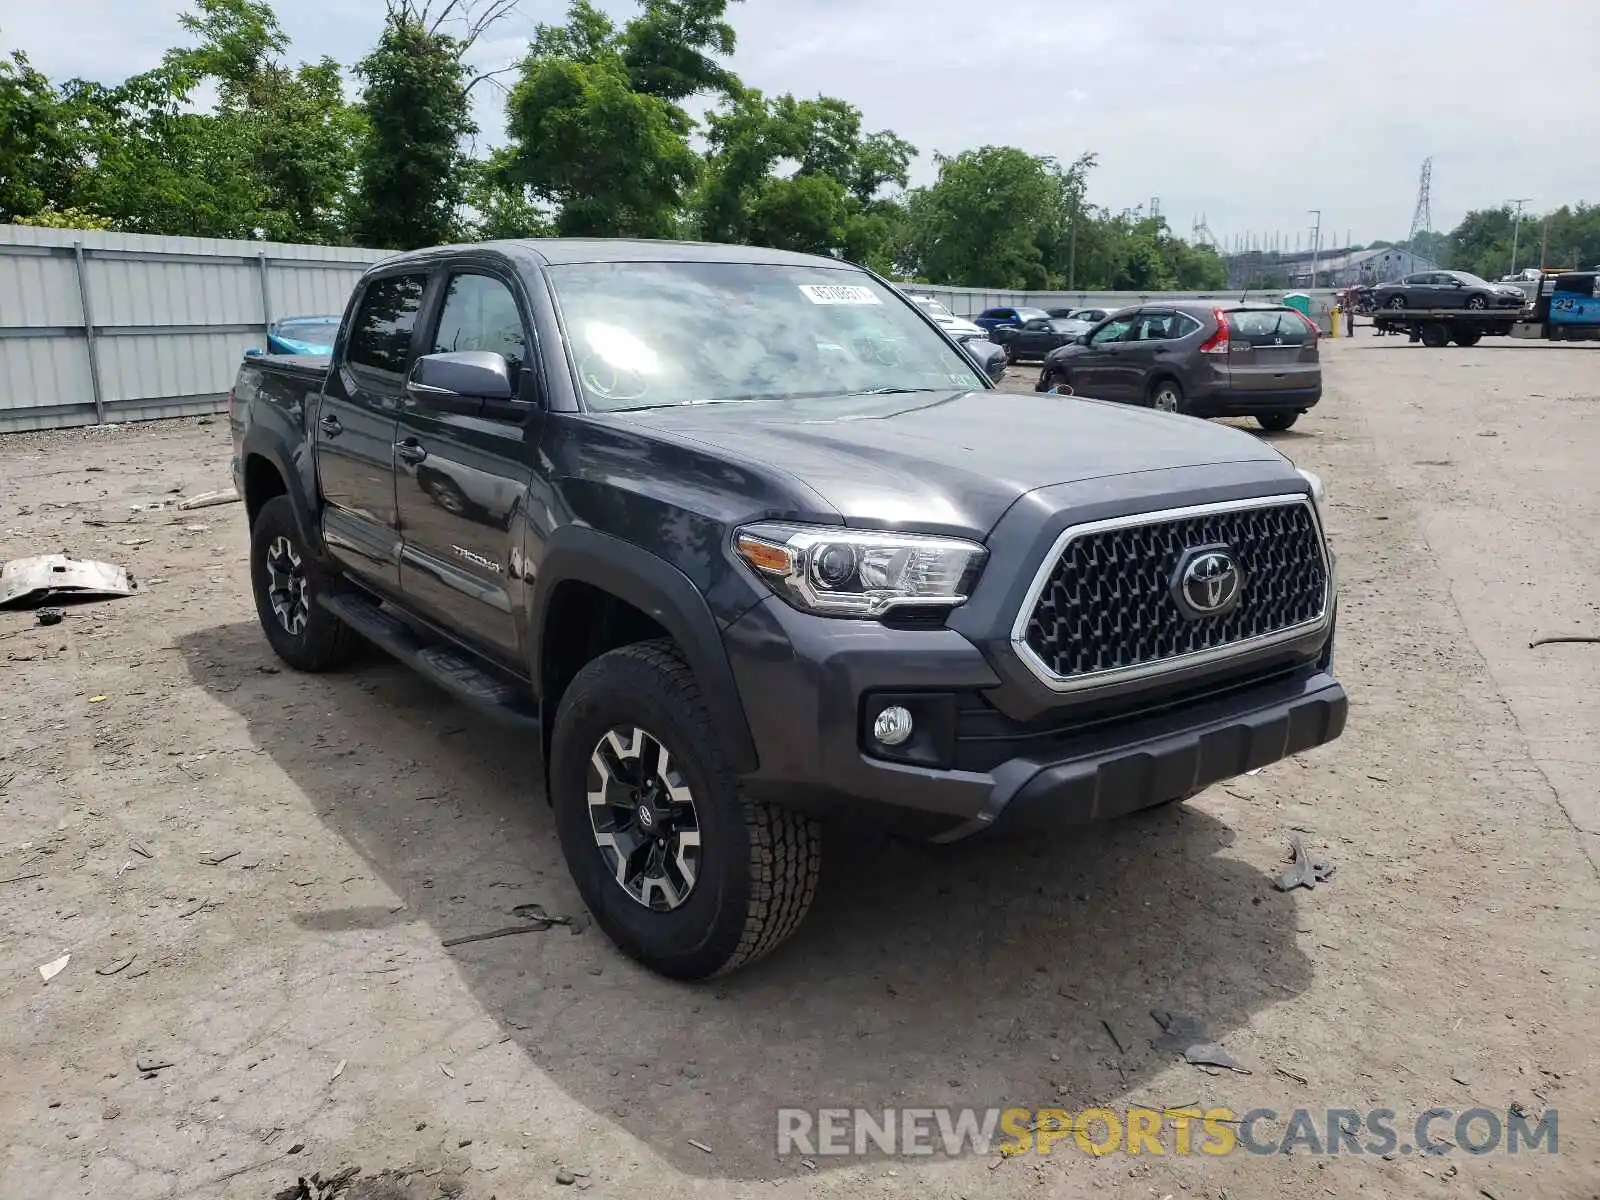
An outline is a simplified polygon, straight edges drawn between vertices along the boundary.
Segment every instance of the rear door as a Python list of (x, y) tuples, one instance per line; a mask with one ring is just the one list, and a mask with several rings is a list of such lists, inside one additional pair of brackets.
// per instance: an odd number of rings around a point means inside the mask
[(1229, 330), (1229, 387), (1239, 393), (1271, 393), (1315, 388), (1321, 381), (1317, 333), (1304, 316), (1290, 308), (1232, 310), (1226, 314)]
[(484, 349), (504, 356), (521, 393), (515, 408), (482, 410), (476, 416), (444, 411), (408, 396), (399, 414), (396, 471), (399, 521), (403, 544), (399, 579), (407, 602), (512, 667), (522, 662), (514, 613), (520, 608), (520, 572), (514, 568), (514, 551), (520, 542), (540, 414), (533, 401), (528, 312), (516, 274), (488, 257), (449, 264), (444, 270), (437, 304), (419, 348), (422, 354)]
[(319, 488), (324, 504), (322, 516), (324, 538), (331, 554), (354, 573), (392, 592), (399, 586), (399, 540), (394, 471), (396, 425), (417, 322), (429, 279), (427, 272), (414, 270), (373, 277), (364, 286), (341, 344), (337, 348), (311, 431)]

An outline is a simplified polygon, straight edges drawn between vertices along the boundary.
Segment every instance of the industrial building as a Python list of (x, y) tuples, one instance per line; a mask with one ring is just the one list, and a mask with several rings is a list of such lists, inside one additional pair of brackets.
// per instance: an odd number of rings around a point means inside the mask
[(1305, 288), (1313, 286), (1342, 288), (1358, 284), (1374, 285), (1395, 280), (1410, 274), (1440, 269), (1438, 264), (1401, 247), (1389, 247), (1363, 250), (1333, 249), (1318, 255), (1315, 260), (1308, 254), (1289, 256), (1264, 251), (1227, 256), (1230, 287), (1259, 286)]

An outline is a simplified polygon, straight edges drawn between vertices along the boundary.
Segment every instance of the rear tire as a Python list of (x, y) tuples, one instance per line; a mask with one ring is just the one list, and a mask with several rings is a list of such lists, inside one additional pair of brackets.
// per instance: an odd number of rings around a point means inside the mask
[[(726, 762), (693, 673), (670, 643), (657, 641), (627, 646), (594, 659), (579, 672), (561, 700), (552, 739), (549, 787), (563, 853), (578, 890), (597, 922), (624, 953), (654, 971), (679, 980), (699, 980), (747, 965), (776, 948), (798, 928), (814, 897), (820, 870), (820, 825), (793, 811), (744, 799)], [(631, 749), (637, 731), (646, 747), (626, 761), (642, 782), (625, 782), (611, 735)], [(676, 825), (629, 809), (641, 795), (663, 797), (648, 804), (670, 804)], [(692, 820), (693, 847), (682, 840), (685, 820)]]
[(1483, 336), (1481, 332), (1475, 331), (1457, 333), (1453, 339), (1457, 345), (1465, 348), (1477, 345)]
[(1422, 344), (1429, 348), (1441, 348), (1449, 344), (1450, 338), (1450, 332), (1447, 326), (1442, 323), (1435, 322), (1424, 325), (1420, 332)]
[(317, 602), (317, 597), (338, 590), (337, 577), (317, 562), (304, 542), (291, 498), (282, 495), (269, 500), (258, 513), (251, 530), (250, 573), (258, 615), (269, 644), (280, 659), (297, 670), (314, 673), (332, 670), (348, 663), (363, 648), (359, 635)]
[(1149, 394), (1149, 406), (1158, 411), (1180, 414), (1185, 412), (1185, 399), (1182, 387), (1175, 379), (1168, 377), (1156, 380), (1151, 386)]
[(1003, 346), (1006, 364), (1009, 366), (1015, 365), (1018, 360), (1017, 351), (1014, 342), (1008, 342)]
[(1257, 414), (1256, 420), (1265, 431), (1278, 432), (1286, 431), (1294, 425), (1302, 414), (1298, 410), (1289, 412), (1277, 412)]
[(1404, 296), (1399, 295), (1395, 295), (1386, 302), (1384, 307), (1393, 311), (1403, 311), (1407, 306)]
[(1465, 306), (1467, 310), (1476, 311), (1482, 311), (1487, 309), (1488, 305), (1487, 298), (1482, 295), (1473, 295), (1468, 298)]

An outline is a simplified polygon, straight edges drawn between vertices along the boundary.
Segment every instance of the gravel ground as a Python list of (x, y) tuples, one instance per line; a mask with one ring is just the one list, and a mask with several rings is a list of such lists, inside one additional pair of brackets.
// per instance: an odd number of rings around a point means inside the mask
[[(129, 508), (228, 484), (222, 420), (0, 438), (0, 559), (63, 549), (125, 563), (149, 586), (136, 598), (73, 608), (56, 628), (0, 613), (0, 1196), (267, 1197), (315, 1170), (401, 1171), (387, 1197), (678, 1196), (1021, 1197), (1595, 1197), (1600, 1176), (1595, 1020), (1600, 882), (1600, 645), (1527, 645), (1549, 635), (1600, 634), (1600, 350), (1497, 342), (1439, 352), (1364, 336), (1326, 344), (1327, 400), (1276, 445), (1327, 480), (1342, 586), (1338, 667), (1353, 700), (1343, 740), (1168, 809), (1049, 843), (998, 842), (949, 851), (836, 837), (819, 901), (801, 934), (768, 962), (710, 986), (675, 986), (632, 967), (595, 930), (546, 932), (447, 947), (449, 939), (512, 924), (519, 903), (579, 915), (528, 754), (396, 665), (377, 658), (336, 677), (281, 672), (259, 633), (246, 585), (242, 511)], [(798, 1161), (774, 1153), (778, 1106), (1096, 1105), (1274, 1108), (1396, 1109), (1400, 1131), (1428, 1107), (1559, 1112), (1559, 1154), (1091, 1156), (1064, 1142), (1049, 1157)], [(1209, 1073), (1153, 1048), (1152, 1008), (1192, 1014), (1252, 1073)], [(1272, 888), (1292, 832), (1339, 867), (1331, 884), (1286, 895)], [(70, 952), (69, 965), (46, 984), (36, 968)]]

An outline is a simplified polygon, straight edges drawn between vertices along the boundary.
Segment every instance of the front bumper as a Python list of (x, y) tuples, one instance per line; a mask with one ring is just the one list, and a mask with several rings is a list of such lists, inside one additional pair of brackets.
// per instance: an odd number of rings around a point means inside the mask
[[(1006, 728), (1006, 735), (977, 735), (963, 748), (958, 730), (1003, 682), (973, 643), (949, 628), (910, 629), (809, 617), (772, 598), (724, 629), (724, 638), (761, 767), (741, 782), (749, 796), (825, 814), (868, 810), (941, 841), (958, 840), (991, 828), (1049, 827), (1101, 820), (1184, 797), (1220, 781), (1336, 739), (1343, 730), (1349, 703), (1331, 673), (1331, 630), (1321, 646), (1260, 664), (1215, 686), (1136, 698), (1110, 717), (1103, 710), (1064, 722), (1012, 721), (993, 711), (978, 714), (978, 729)], [(893, 761), (868, 748), (871, 717), (890, 695), (922, 707), (918, 726), (934, 730), (925, 762)], [(1002, 757), (982, 758), (984, 748), (998, 745)], [(956, 749), (941, 755), (940, 737)]]

